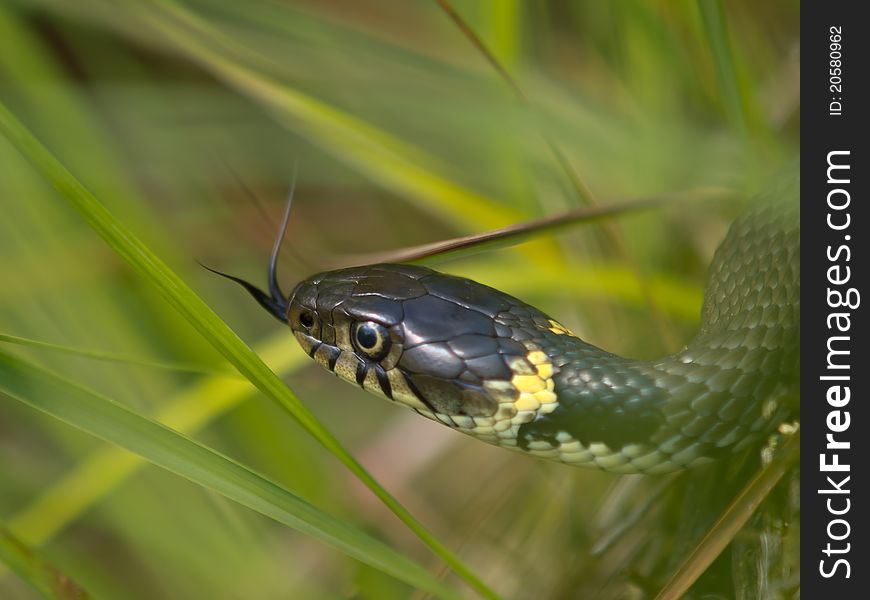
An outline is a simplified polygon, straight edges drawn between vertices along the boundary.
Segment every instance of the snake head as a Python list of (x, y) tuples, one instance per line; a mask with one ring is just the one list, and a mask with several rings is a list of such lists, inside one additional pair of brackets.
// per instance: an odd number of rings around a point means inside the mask
[(299, 344), (314, 360), (340, 377), (374, 393), (409, 406), (421, 414), (480, 437), (498, 436), (498, 428), (515, 437), (517, 426), (533, 419), (542, 406), (555, 403), (552, 379), (553, 367), (536, 347), (529, 331), (552, 331), (552, 322), (542, 313), (501, 292), (468, 279), (442, 274), (423, 267), (407, 265), (369, 265), (317, 274), (298, 284), (288, 298), (288, 322)]
[(343, 269), (315, 275), (299, 283), (288, 297), (282, 292), (277, 275), (278, 254), (289, 222), (293, 185), (268, 263), (268, 293), (240, 278), (205, 267), (243, 287), (269, 314), (290, 326), (299, 344), (314, 360), (338, 376), (369, 391), (408, 406), (423, 415), (495, 443), (515, 446), (518, 428), (557, 407), (553, 377), (554, 367), (534, 339), (540, 332), (566, 334), (566, 330), (535, 309), (503, 293), (467, 279), (445, 275), (420, 266), (383, 264)]

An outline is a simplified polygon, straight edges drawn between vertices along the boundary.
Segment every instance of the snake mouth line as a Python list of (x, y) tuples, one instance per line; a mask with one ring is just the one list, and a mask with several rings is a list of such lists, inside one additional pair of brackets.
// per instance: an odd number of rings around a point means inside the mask
[(425, 396), (414, 383), (411, 379), (407, 377), (402, 374), (408, 386), (411, 391), (420, 401), (424, 405), (434, 414), (439, 412), (435, 407)]

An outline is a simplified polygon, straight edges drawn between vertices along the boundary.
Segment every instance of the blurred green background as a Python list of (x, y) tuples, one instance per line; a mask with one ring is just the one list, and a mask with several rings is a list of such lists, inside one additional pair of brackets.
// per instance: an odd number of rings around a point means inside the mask
[[(109, 209), (176, 270), (284, 379), (361, 462), (476, 573), (505, 598), (645, 597), (658, 588), (699, 536), (676, 525), (693, 484), (685, 477), (672, 482), (617, 476), (544, 463), (475, 442), (341, 383), (302, 356), (290, 336), (238, 289), (197, 266), (196, 260), (260, 284), (294, 166), (300, 164), (296, 203), (281, 266), (284, 288), (329, 264), (369, 253), (462, 235), (584, 205), (571, 179), (577, 177), (600, 203), (686, 191), (681, 203), (616, 219), (617, 226), (584, 225), (516, 247), (451, 259), (436, 266), (510, 292), (550, 313), (590, 342), (632, 357), (647, 358), (680, 348), (696, 327), (705, 267), (744, 198), (799, 151), (799, 2), (583, 1), (456, 0), (454, 7), (523, 90), (529, 102), (520, 101), (436, 2), (161, 0), (3, 0), (0, 4), (0, 99)], [(375, 536), (439, 575), (462, 594), (473, 594), (295, 422), (237, 378), (210, 345), (83, 223), (5, 139), (0, 142), (0, 346), (186, 433), (277, 481), (310, 502)], [(421, 598), (425, 595), (326, 546), (169, 473), (146, 465), (0, 393), (0, 524), (93, 594), (105, 598)], [(694, 592), (734, 597), (742, 572), (730, 562)], [(0, 599), (39, 597), (21, 578), (1, 572)], [(8, 335), (104, 354), (100, 359), (17, 343)], [(601, 546), (616, 524), (642, 512), (627, 539)], [(696, 190), (710, 185), (736, 191), (713, 202)], [(559, 147), (574, 175), (562, 168), (550, 145)]]

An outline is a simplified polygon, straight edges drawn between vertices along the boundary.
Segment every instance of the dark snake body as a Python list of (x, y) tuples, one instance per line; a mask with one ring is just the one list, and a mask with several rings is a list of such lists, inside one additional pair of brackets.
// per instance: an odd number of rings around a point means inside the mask
[[(421, 414), (491, 443), (570, 464), (597, 467), (613, 471), (658, 473), (692, 466), (754, 441), (792, 413), (799, 368), (800, 223), (798, 201), (799, 180), (793, 174), (758, 199), (733, 224), (717, 250), (708, 277), (699, 332), (683, 351), (652, 361), (629, 360), (604, 351), (581, 340), (544, 313), (508, 295), (475, 282), (412, 265), (374, 265), (321, 273), (299, 283), (288, 299), (287, 319), (303, 349), (330, 371), (377, 394), (407, 405)], [(383, 342), (374, 352), (361, 346)]]

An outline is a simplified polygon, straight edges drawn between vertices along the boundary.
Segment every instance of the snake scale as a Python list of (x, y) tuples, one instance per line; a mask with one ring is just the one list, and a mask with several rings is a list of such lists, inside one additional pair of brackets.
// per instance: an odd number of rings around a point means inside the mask
[(380, 264), (334, 270), (314, 275), (297, 284), (289, 296), (282, 293), (274, 275), (278, 241), (269, 267), (269, 295), (233, 276), (272, 314), (289, 325), (300, 346), (321, 366), (368, 391), (400, 403), (429, 418), (493, 444), (572, 465), (589, 466), (622, 473), (661, 473), (696, 465), (748, 445), (798, 410), (794, 401), (799, 372), (800, 258), (799, 176), (792, 172), (755, 199), (732, 225), (716, 252), (709, 270), (699, 331), (681, 352), (648, 362), (624, 358), (586, 343), (548, 315), (511, 296), (477, 282), (414, 265)]

